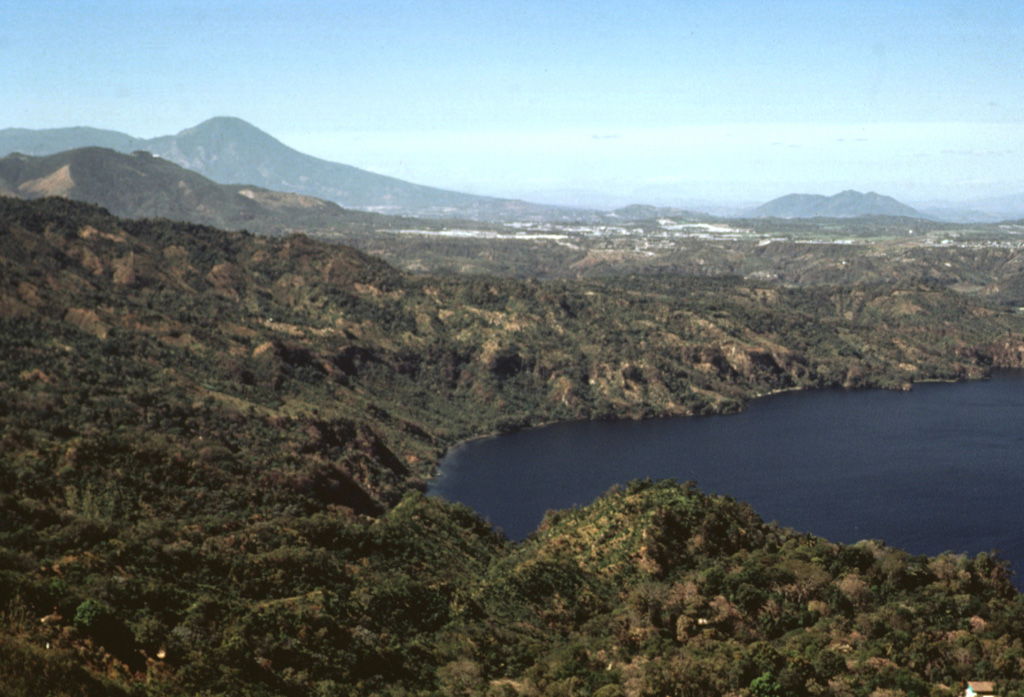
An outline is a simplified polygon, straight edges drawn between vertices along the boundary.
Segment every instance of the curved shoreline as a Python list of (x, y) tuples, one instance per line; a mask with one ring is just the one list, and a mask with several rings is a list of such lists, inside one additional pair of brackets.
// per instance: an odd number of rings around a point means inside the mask
[(994, 372), (1001, 371), (1024, 373), (1024, 367), (1013, 366), (1009, 367), (993, 365), (978, 377), (941, 378), (924, 378), (905, 383), (899, 387), (890, 387), (870, 385), (862, 386), (849, 386), (837, 385), (814, 387), (797, 386), (776, 389), (744, 398), (738, 410), (695, 414), (659, 414), (650, 416), (630, 417), (608, 417), (542, 421), (507, 431), (496, 430), (459, 440), (444, 451), (435, 463), (435, 472), (424, 480), (425, 488), (429, 489), (430, 483), (442, 476), (441, 464), (454, 450), (470, 443), (522, 432), (561, 424), (630, 421), (641, 421), (683, 418), (697, 418), (713, 416), (725, 416), (744, 412), (753, 401), (780, 395), (798, 392), (811, 392), (835, 390), (852, 391), (874, 390), (910, 392), (915, 385), (967, 382), (992, 379)]

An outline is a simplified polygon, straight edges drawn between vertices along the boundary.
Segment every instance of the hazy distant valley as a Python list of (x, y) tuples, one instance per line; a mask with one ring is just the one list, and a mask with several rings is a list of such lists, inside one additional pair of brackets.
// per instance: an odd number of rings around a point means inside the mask
[[(0, 153), (12, 150), (50, 155), (8, 155), (0, 160), (0, 191), (26, 198), (57, 194), (100, 205), (125, 217), (163, 217), (276, 236), (296, 232), (357, 247), (406, 270), (422, 273), (461, 273), (543, 278), (567, 278), (636, 273), (730, 276), (792, 284), (928, 281), (991, 298), (1004, 305), (1023, 306), (1021, 249), (1024, 221), (957, 223), (935, 220), (885, 195), (847, 191), (831, 196), (793, 194), (746, 211), (746, 217), (725, 218), (677, 208), (634, 205), (610, 211), (580, 210), (458, 194), (414, 185), (302, 155), (238, 119), (217, 118), (173, 136), (141, 141), (118, 133), (81, 128), (46, 131), (0, 130)], [(407, 216), (376, 214), (383, 208), (403, 212)], [(95, 145), (61, 152), (67, 145)]]

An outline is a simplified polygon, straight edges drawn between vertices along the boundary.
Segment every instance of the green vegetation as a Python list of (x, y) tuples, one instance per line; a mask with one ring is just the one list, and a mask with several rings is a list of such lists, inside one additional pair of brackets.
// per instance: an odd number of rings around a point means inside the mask
[[(311, 235), (355, 246), (402, 269), (418, 273), (488, 274), (514, 278), (557, 279), (641, 275), (743, 278), (752, 283), (774, 283), (792, 286), (932, 283), (1010, 307), (1024, 306), (1024, 226), (1017, 224), (954, 224), (890, 217), (863, 217), (854, 219), (742, 219), (717, 222), (727, 233), (704, 233), (699, 229), (681, 232), (654, 221), (631, 221), (611, 227), (599, 225), (544, 228), (548, 234), (560, 236), (558, 241), (506, 229), (504, 238), (438, 234), (436, 227), (420, 226), (424, 234), (397, 233), (378, 225), (373, 230), (312, 228)], [(449, 232), (459, 230), (453, 223)]]
[(726, 412), (767, 391), (846, 385), (903, 388), (918, 380), (979, 377), (994, 365), (1022, 365), (1021, 319), (932, 283), (791, 288), (730, 278), (622, 277), (578, 281), (408, 276), (362, 253), (297, 236), (269, 239), (181, 223), (118, 220), (97, 208), (60, 199), (0, 201), (0, 693), (13, 695), (706, 694), (953, 694), (963, 678), (995, 679), (1006, 694), (1024, 688), (1024, 603), (992, 556), (920, 558), (870, 542), (846, 547), (763, 523), (747, 506), (671, 483), (636, 482), (580, 509), (553, 513), (528, 541), (510, 544), (469, 510), (418, 494), (443, 450), (468, 436), (560, 419)]
[[(417, 273), (494, 275), (511, 278), (557, 279), (641, 275), (740, 277), (756, 283), (771, 282), (797, 286), (934, 283), (1013, 308), (1024, 306), (1024, 226), (1017, 223), (985, 224), (952, 224), (907, 217), (866, 215), (855, 218), (764, 218), (724, 220), (682, 210), (632, 206), (605, 214), (468, 196), (456, 206), (463, 214), (484, 213), (486, 220), (513, 220), (507, 223), (444, 219), (421, 220), (346, 209), (328, 201), (246, 185), (219, 184), (169, 161), (140, 151), (127, 155), (93, 146), (42, 157), (13, 154), (0, 159), (0, 192), (32, 198), (56, 195), (101, 205), (120, 217), (163, 218), (281, 237), (300, 231), (320, 239), (352, 245), (399, 268)], [(235, 148), (229, 160), (246, 159), (273, 140), (241, 122), (220, 120), (205, 125), (221, 149), (225, 137), (241, 137), (250, 145)], [(449, 194), (420, 186), (409, 203), (418, 209), (438, 210), (426, 199)], [(256, 162), (249, 161), (238, 170), (221, 170), (222, 181), (248, 181)], [(210, 150), (191, 142), (196, 158)], [(206, 163), (215, 170), (228, 164), (224, 159)], [(265, 173), (256, 179), (269, 185), (274, 177)], [(323, 182), (323, 170), (309, 180)], [(358, 170), (334, 165), (354, 176)]]
[(163, 518), (140, 524), (89, 523), (74, 516), (3, 533), (5, 630), (0, 639), (0, 679), (8, 694), (40, 694), (25, 667), (53, 677), (56, 694), (128, 694), (580, 694), (732, 694), (850, 694), (953, 694), (941, 688), (981, 674), (998, 679), (1004, 691), (1020, 690), (1024, 604), (992, 557), (914, 557), (872, 542), (846, 547), (764, 524), (745, 506), (670, 483), (635, 483), (584, 508), (552, 515), (535, 537), (515, 547), (502, 540), (468, 510), (414, 493), (377, 520), (356, 519), (336, 508), (309, 515), (207, 516), (180, 521)]

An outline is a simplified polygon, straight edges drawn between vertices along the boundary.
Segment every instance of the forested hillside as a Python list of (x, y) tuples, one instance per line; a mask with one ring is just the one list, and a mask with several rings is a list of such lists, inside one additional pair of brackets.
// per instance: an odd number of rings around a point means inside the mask
[(868, 542), (848, 548), (766, 525), (747, 507), (670, 484), (635, 484), (580, 510), (553, 515), (530, 541), (510, 544), (467, 510), (416, 494), (446, 448), (468, 436), (560, 419), (650, 416), (736, 410), (753, 396), (775, 390), (846, 385), (902, 388), (922, 379), (980, 377), (993, 365), (1022, 365), (1021, 319), (932, 285), (791, 288), (726, 279), (627, 277), (580, 282), (409, 276), (356, 251), (295, 236), (271, 239), (180, 223), (120, 220), (95, 207), (54, 198), (32, 202), (0, 198), (0, 692), (11, 695), (488, 693), (511, 694), (719, 694), (783, 690), (788, 694), (925, 694), (979, 675), (1018, 687), (1024, 658), (1022, 603), (993, 557), (922, 559)]

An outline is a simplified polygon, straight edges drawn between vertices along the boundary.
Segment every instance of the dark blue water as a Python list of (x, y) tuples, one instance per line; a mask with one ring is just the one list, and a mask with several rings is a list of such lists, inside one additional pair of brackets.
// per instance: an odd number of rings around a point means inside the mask
[(915, 554), (997, 551), (1017, 569), (1019, 586), (1024, 568), (1024, 372), (1005, 371), (990, 380), (952, 384), (921, 384), (909, 392), (837, 390), (787, 393), (754, 401), (746, 411), (737, 415), (614, 422), (573, 422), (468, 442), (453, 449), (441, 462), (441, 475), (430, 484), (429, 493), (470, 506), (515, 539), (533, 532), (547, 510), (587, 504), (616, 484), (639, 478), (694, 480), (704, 492), (726, 494), (750, 504), (765, 519), (843, 543), (876, 538)]

